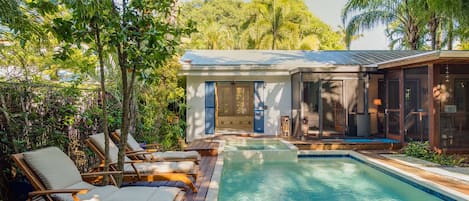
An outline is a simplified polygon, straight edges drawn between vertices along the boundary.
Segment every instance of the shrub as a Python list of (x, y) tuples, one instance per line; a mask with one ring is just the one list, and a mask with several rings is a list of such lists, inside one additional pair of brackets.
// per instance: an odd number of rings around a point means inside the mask
[(431, 149), (431, 147), (428, 142), (428, 141), (424, 142), (412, 142), (408, 143), (404, 150), (404, 153), (408, 156), (415, 157), (442, 165), (447, 166), (457, 166), (461, 165), (464, 161), (464, 158), (460, 158), (449, 155), (447, 155), (444, 153), (439, 153)]
[(428, 159), (429, 156), (431, 156), (433, 151), (432, 151), (430, 146), (429, 145), (428, 141), (423, 143), (419, 142), (412, 142), (408, 143), (404, 150), (404, 153), (409, 156), (415, 157), (417, 158)]

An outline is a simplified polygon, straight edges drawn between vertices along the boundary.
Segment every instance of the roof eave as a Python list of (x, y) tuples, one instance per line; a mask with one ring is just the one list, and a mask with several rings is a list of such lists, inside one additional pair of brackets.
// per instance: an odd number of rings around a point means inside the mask
[[(417, 64), (423, 63), (427, 63), (442, 59), (452, 59), (465, 58), (469, 58), (469, 51), (431, 51), (433, 52), (424, 53), (411, 56), (388, 61), (375, 64), (371, 64), (378, 67), (378, 69), (385, 69), (390, 68), (407, 66)], [(370, 66), (372, 65), (367, 65)]]

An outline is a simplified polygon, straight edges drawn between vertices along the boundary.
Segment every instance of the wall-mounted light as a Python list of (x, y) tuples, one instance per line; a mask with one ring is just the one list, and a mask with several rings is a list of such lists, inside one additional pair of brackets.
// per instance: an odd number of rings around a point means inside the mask
[(377, 98), (373, 100), (373, 104), (377, 106), (381, 106), (382, 104), (382, 100), (378, 98)]

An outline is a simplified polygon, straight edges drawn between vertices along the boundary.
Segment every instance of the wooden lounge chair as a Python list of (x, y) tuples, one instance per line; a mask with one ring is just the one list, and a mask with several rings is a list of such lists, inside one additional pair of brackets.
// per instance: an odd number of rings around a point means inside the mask
[[(163, 180), (174, 181), (180, 181), (186, 184), (193, 192), (197, 192), (195, 185), (196, 178), (198, 173), (196, 164), (190, 161), (172, 162), (150, 162), (142, 160), (132, 160), (125, 155), (124, 174), (124, 181), (159, 181)], [(105, 158), (104, 151), (104, 133), (99, 134), (91, 135), (86, 141), (87, 144), (92, 151), (96, 153), (103, 162)], [(118, 152), (118, 147), (111, 140), (109, 144), (110, 170), (117, 170)]]
[[(170, 151), (162, 152), (158, 151), (157, 144), (152, 144), (150, 146), (156, 147), (155, 151), (150, 151), (142, 148), (132, 135), (128, 134), (127, 141), (127, 149), (128, 153), (132, 153), (133, 155), (132, 159), (136, 159), (154, 161), (192, 161), (199, 164), (201, 158), (200, 154), (196, 151)], [(110, 135), (116, 142), (119, 142), (121, 134), (120, 130), (117, 130)], [(147, 147), (150, 145), (146, 145)]]
[(98, 201), (123, 201), (127, 200), (138, 201), (148, 201), (152, 200), (169, 201), (179, 201), (185, 199), (185, 192), (178, 188), (172, 187), (130, 187), (118, 188), (112, 185), (102, 186), (95, 186), (82, 180), (82, 176), (92, 176), (116, 173), (121, 172), (109, 172), (80, 174), (77, 168), (71, 159), (57, 147), (50, 147), (23, 153), (12, 154), (12, 158), (31, 183), (36, 191), (29, 193), (29, 200), (40, 196), (46, 200), (53, 200), (76, 201), (81, 200)]

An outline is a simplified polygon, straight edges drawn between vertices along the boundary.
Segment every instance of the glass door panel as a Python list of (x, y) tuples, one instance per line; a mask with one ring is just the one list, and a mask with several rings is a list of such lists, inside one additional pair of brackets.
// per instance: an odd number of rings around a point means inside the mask
[(217, 82), (217, 109), (216, 122), (217, 128), (224, 129), (243, 130), (248, 131), (252, 131), (253, 127), (254, 112), (253, 105), (253, 82)]
[(304, 119), (307, 120), (308, 128), (308, 134), (319, 134), (320, 125), (319, 122), (319, 113), (320, 83), (318, 82), (304, 82), (303, 85), (304, 86), (303, 95), (304, 102), (302, 103), (303, 105), (303, 109)]

